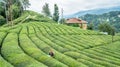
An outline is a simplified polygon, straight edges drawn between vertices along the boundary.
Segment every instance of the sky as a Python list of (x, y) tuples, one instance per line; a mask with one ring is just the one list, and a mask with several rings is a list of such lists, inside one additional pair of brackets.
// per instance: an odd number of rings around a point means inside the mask
[(49, 8), (52, 14), (54, 10), (54, 4), (57, 4), (58, 5), (60, 14), (61, 14), (61, 10), (63, 7), (63, 13), (64, 15), (68, 15), (81, 11), (93, 9), (106, 8), (117, 6), (120, 6), (120, 0), (30, 0), (30, 2), (31, 6), (27, 9), (30, 10), (31, 10), (41, 13), (43, 5), (46, 3), (50, 4), (49, 5)]

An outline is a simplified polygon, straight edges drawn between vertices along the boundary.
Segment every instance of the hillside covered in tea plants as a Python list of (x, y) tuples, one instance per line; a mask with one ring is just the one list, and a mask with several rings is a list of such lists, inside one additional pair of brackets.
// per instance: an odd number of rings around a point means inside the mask
[[(99, 32), (87, 30), (83, 30), (79, 28), (75, 27), (71, 27), (64, 25), (55, 23), (55, 22), (41, 15), (42, 16), (32, 13), (30, 15), (26, 13), (19, 18), (15, 20), (14, 21), (14, 26), (10, 27), (8, 25), (4, 25), (0, 27), (0, 67), (120, 67), (120, 42), (120, 36), (118, 35), (114, 36), (114, 40), (112, 43), (112, 36), (108, 35), (104, 35)], [(49, 56), (49, 51), (52, 49), (55, 55), (52, 57)]]

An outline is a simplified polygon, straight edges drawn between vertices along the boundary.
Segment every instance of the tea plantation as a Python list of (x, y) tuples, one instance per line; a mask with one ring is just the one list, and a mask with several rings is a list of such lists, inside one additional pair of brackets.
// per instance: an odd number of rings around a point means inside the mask
[[(112, 40), (110, 35), (104, 35), (98, 32), (87, 30), (83, 30), (79, 28), (71, 27), (65, 25), (53, 23), (48, 23), (33, 21), (30, 22), (26, 21), (28, 23), (24, 23), (18, 24), (12, 27), (8, 27), (4, 26), (0, 27), (0, 67), (120, 67), (120, 36), (118, 35), (114, 36), (114, 42), (110, 41)], [(49, 55), (49, 51), (52, 49), (55, 54), (54, 57), (50, 57)]]

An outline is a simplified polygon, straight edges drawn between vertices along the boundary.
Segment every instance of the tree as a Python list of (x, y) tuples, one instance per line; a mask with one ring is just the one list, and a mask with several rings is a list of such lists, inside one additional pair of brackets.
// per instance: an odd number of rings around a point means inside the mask
[(29, 0), (0, 0), (0, 15), (4, 17), (5, 19), (6, 17), (6, 23), (8, 21), (12, 22), (9, 24), (13, 25), (12, 19), (13, 20), (17, 18), (22, 14), (23, 10), (27, 8), (28, 6), (29, 8), (30, 2), (29, 4)]
[(94, 26), (94, 24), (92, 23), (90, 23), (87, 28), (87, 29), (92, 30), (93, 30)]
[(59, 10), (57, 4), (54, 4), (54, 8), (53, 19), (54, 21), (58, 22), (59, 18)]
[(112, 27), (110, 33), (111, 31), (110, 35), (112, 35), (112, 43), (114, 40), (113, 36), (115, 36), (115, 29), (116, 28)]
[(98, 29), (103, 32), (107, 32), (110, 36), (111, 31), (110, 33), (112, 27), (111, 26), (109, 23), (106, 22), (104, 23), (99, 24)]
[(0, 15), (5, 16), (5, 7), (4, 3), (1, 3), (0, 1)]
[(21, 4), (23, 9), (26, 10), (26, 7), (27, 9), (30, 5), (29, 0), (19, 0), (19, 1)]
[(5, 18), (4, 17), (0, 15), (0, 25), (3, 25), (5, 21)]
[(61, 18), (59, 22), (62, 24), (65, 24), (66, 23), (65, 18)]
[(44, 3), (46, 4), (41, 8), (43, 9), (42, 12), (45, 16), (51, 17), (51, 14), (49, 8), (49, 4), (48, 3)]
[(115, 28), (109, 24), (107, 23), (101, 23), (99, 26), (99, 30), (105, 32), (107, 32), (109, 36), (110, 34), (112, 37), (112, 43), (113, 41), (113, 37), (115, 34)]
[(13, 19), (14, 19), (18, 18), (21, 14), (21, 9), (20, 11), (19, 7), (15, 6), (17, 5), (16, 4), (12, 5), (12, 9)]

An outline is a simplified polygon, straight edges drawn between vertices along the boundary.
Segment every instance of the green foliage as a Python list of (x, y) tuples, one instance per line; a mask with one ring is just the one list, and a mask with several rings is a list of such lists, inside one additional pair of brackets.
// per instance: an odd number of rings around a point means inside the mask
[[(7, 20), (12, 21), (14, 19), (18, 18), (22, 13), (23, 11), (23, 9), (25, 9), (30, 6), (29, 0), (4, 0), (0, 2), (0, 15), (1, 15), (6, 18), (6, 22)], [(9, 22), (9, 24), (13, 25), (12, 24), (12, 23)], [(5, 22), (4, 21), (4, 23), (5, 23)]]
[(115, 33), (115, 29), (108, 23), (101, 23), (99, 26), (99, 30), (103, 32), (107, 32), (109, 35), (113, 35), (114, 37)]
[(20, 12), (21, 12), (19, 7), (15, 4), (13, 4), (12, 7), (13, 18), (15, 19), (19, 17), (21, 15)]
[(4, 10), (5, 6), (4, 4), (0, 2), (0, 15), (5, 17), (5, 8)]
[(87, 21), (88, 23), (93, 22), (94, 24), (94, 28), (97, 29), (97, 28), (101, 22), (110, 22), (108, 23), (116, 28), (116, 32), (119, 32), (120, 30), (120, 19), (119, 14), (120, 16), (120, 11), (112, 11), (110, 12), (99, 15), (91, 14), (87, 14), (83, 16), (79, 17), (82, 19)]
[(21, 4), (25, 11), (26, 9), (27, 8), (31, 5), (31, 3), (30, 5), (29, 0), (19, 0)]
[(18, 42), (17, 37), (18, 39), (17, 34), (11, 33), (7, 35), (7, 38), (6, 36), (4, 43), (3, 41), (2, 51), (2, 55), (6, 58), (7, 58), (8, 61), (12, 63), (15, 67), (40, 67), (38, 66), (44, 67), (48, 67), (46, 66), (41, 63), (40, 63), (27, 55), (23, 52), (18, 44)]
[(3, 59), (1, 55), (0, 56), (0, 66), (3, 67), (15, 67), (13, 66), (5, 60)]
[[(1, 34), (0, 38), (0, 42), (1, 43), (3, 38), (5, 37), (6, 33), (2, 32), (0, 32), (0, 36)], [(0, 44), (0, 46), (2, 45), (3, 44)]]
[(4, 17), (0, 15), (0, 25), (3, 25), (5, 22), (6, 21)]
[[(42, 50), (38, 49), (35, 45), (37, 44), (37, 45), (41, 44), (40, 45), (43, 43), (40, 44), (39, 39), (37, 39), (35, 35), (30, 34), (30, 36), (32, 39), (33, 40), (37, 40), (33, 42), (35, 42), (35, 44), (31, 41), (30, 40), (25, 34), (21, 34), (20, 40), (21, 44), (22, 47), (26, 49), (23, 49), (31, 56), (37, 60), (45, 64), (50, 67), (60, 67), (58, 66), (63, 67), (67, 67), (67, 66), (60, 62), (52, 58), (45, 54)], [(30, 29), (29, 31), (31, 31)], [(23, 36), (24, 36), (24, 37), (23, 38)], [(29, 47), (28, 48), (28, 46), (29, 46)]]
[[(0, 54), (0, 66), (3, 67), (15, 67), (12, 65), (4, 59), (1, 55), (1, 53)], [(6, 35), (6, 33), (2, 32), (0, 32), (0, 36), (1, 34), (0, 39), (0, 43), (3, 43), (2, 42), (3, 39)], [(0, 45), (0, 52), (1, 50), (1, 48), (2, 44), (1, 44)]]
[(113, 26), (110, 31), (110, 35), (115, 36), (115, 28)]
[(88, 24), (87, 29), (89, 30), (93, 30), (94, 29), (94, 25), (95, 24), (92, 23)]
[(49, 10), (49, 5), (50, 4), (46, 3), (45, 4), (43, 7), (42, 13), (46, 16), (51, 17), (50, 8)]
[[(83, 30), (77, 27), (72, 27), (65, 25), (61, 24), (53, 23), (53, 21), (49, 19), (51, 21), (46, 20), (46, 17), (31, 11), (25, 11), (22, 16), (18, 19), (16, 19), (16, 24), (18, 24), (14, 26), (9, 28), (10, 27), (4, 26), (0, 27), (0, 51), (1, 49), (0, 58), (0, 64), (4, 65), (3, 66), (3, 67), (8, 65), (16, 67), (119, 67), (120, 65), (120, 55), (119, 51), (120, 51), (119, 47), (120, 41), (119, 43), (120, 38), (119, 35), (115, 36), (114, 35), (114, 40), (115, 41), (111, 42), (111, 36), (109, 35), (104, 35), (98, 32), (89, 30)], [(49, 51), (53, 49), (54, 55), (55, 56), (51, 57), (49, 55)], [(22, 22), (22, 20), (26, 18), (28, 14), (32, 15)], [(33, 17), (39, 18), (40, 20), (36, 19)], [(40, 19), (44, 20), (45, 21), (40, 21), (42, 20)], [(5, 34), (9, 33), (8, 34), (8, 35)], [(6, 61), (7, 59), (7, 63)]]
[(65, 24), (66, 22), (65, 18), (62, 18), (62, 20), (61, 18), (59, 22), (62, 24)]
[(120, 33), (116, 33), (117, 36), (120, 36)]
[(68, 26), (79, 27), (79, 24), (75, 23), (71, 24), (73, 23), (69, 24), (67, 24)]
[(54, 8), (53, 19), (54, 21), (58, 22), (59, 18), (59, 9), (57, 5), (58, 4), (54, 4)]
[(21, 31), (22, 27), (20, 26), (19, 28), (19, 25), (16, 29), (16, 27), (9, 30), (8, 32), (13, 33), (19, 33)]
[[(119, 47), (120, 47), (119, 43), (120, 43), (118, 40), (117, 42), (115, 42), (111, 44), (104, 46), (104, 49), (107, 49), (113, 51), (117, 51), (114, 53), (119, 52), (118, 46)], [(101, 48), (102, 48), (102, 47), (101, 46)]]
[(22, 15), (18, 18), (14, 20), (13, 19), (14, 24), (18, 24), (28, 22), (34, 21), (41, 22), (48, 22), (52, 23), (55, 22), (47, 17), (45, 17), (42, 15), (33, 11), (25, 10), (27, 11), (24, 11)]

